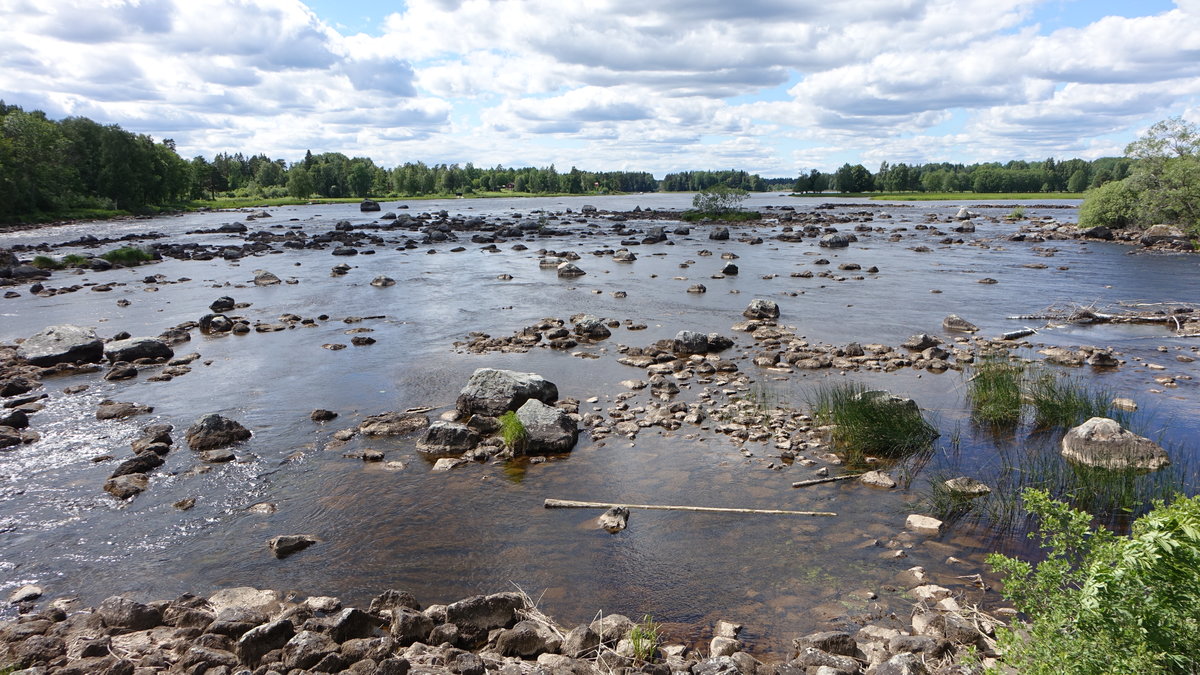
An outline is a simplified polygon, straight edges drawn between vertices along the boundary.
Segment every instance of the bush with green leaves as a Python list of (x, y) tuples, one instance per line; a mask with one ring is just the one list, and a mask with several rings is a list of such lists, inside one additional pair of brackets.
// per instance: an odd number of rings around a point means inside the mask
[(154, 259), (152, 254), (140, 248), (134, 247), (122, 247), (105, 253), (99, 256), (110, 263), (122, 265), (128, 267), (136, 266)]
[(1172, 504), (1156, 503), (1155, 508), (1135, 521), (1128, 536), (1118, 536), (1104, 528), (1092, 529), (1092, 516), (1051, 499), (1046, 491), (1030, 489), (1022, 493), (1026, 509), (1040, 520), (1037, 532), (1032, 533), (1048, 551), (1045, 559), (1035, 564), (996, 553), (987, 562), (1003, 577), (1003, 594), (1026, 618), (997, 632), (1006, 665), (1028, 675), (1099, 675), (1111, 673), (1200, 673), (1200, 497), (1177, 497)]
[(706, 215), (719, 215), (739, 211), (743, 202), (748, 198), (747, 190), (731, 188), (723, 184), (719, 184), (700, 191), (694, 196), (692, 205), (694, 210)]

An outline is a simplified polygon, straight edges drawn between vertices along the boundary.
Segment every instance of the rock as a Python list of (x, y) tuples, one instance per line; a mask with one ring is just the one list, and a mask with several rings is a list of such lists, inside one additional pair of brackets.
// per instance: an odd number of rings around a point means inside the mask
[(1125, 411), (1134, 411), (1138, 410), (1138, 405), (1134, 400), (1127, 398), (1114, 398), (1111, 403), (1114, 408)]
[(590, 629), (599, 635), (604, 644), (614, 644), (627, 638), (635, 625), (628, 617), (620, 614), (607, 614), (590, 624)]
[(860, 476), (859, 481), (864, 484), (877, 487), (888, 488), (888, 489), (896, 487), (896, 482), (887, 473), (879, 471), (869, 471)]
[(498, 416), (509, 410), (515, 410), (532, 398), (548, 404), (554, 403), (558, 397), (558, 389), (554, 384), (533, 373), (525, 373), (487, 368), (482, 368), (475, 371), (459, 394), (456, 404), (457, 409), (463, 414), (483, 414), (491, 416)]
[(1171, 243), (1177, 241), (1188, 241), (1185, 233), (1179, 228), (1174, 226), (1163, 224), (1157, 224), (1148, 228), (1144, 231), (1139, 239), (1140, 243), (1144, 246), (1151, 246), (1163, 243)]
[(338, 645), (328, 636), (319, 632), (304, 630), (294, 635), (283, 647), (283, 664), (289, 669), (308, 669), (314, 667), (327, 655), (337, 651)]
[(187, 430), (185, 437), (190, 449), (197, 451), (223, 448), (245, 440), (251, 437), (251, 432), (239, 423), (215, 413), (210, 413), (201, 417)]
[(372, 600), (369, 607), (369, 612), (373, 614), (378, 614), (398, 608), (408, 608), (419, 612), (422, 608), (420, 604), (410, 592), (394, 589), (388, 589)]
[(134, 378), (140, 373), (134, 365), (121, 361), (114, 364), (110, 370), (104, 376), (104, 380), (117, 381)]
[(951, 314), (943, 319), (943, 329), (948, 331), (967, 332), (976, 332), (980, 330), (978, 326), (962, 318), (955, 314)]
[(583, 659), (595, 656), (600, 643), (600, 636), (586, 624), (581, 624), (570, 630), (566, 635), (560, 649), (563, 654), (571, 658)]
[(1086, 355), (1082, 352), (1059, 347), (1053, 347), (1040, 350), (1038, 352), (1046, 356), (1045, 361), (1051, 364), (1064, 366), (1075, 367), (1083, 365), (1085, 361)]
[(517, 417), (525, 428), (527, 434), (524, 450), (525, 454), (544, 454), (568, 452), (574, 447), (578, 437), (578, 428), (576, 420), (560, 408), (547, 405), (536, 399), (529, 399), (516, 412)]
[(831, 654), (847, 656), (855, 656), (858, 648), (856, 641), (849, 633), (838, 631), (826, 631), (812, 634), (793, 640), (793, 647), (799, 651), (808, 648), (814, 648)]
[(210, 334), (227, 332), (233, 330), (235, 326), (232, 320), (223, 314), (206, 314), (199, 319), (198, 324), (198, 328), (202, 334)]
[(465, 465), (469, 460), (461, 457), (442, 457), (436, 461), (431, 470), (434, 473), (450, 471), (459, 466)]
[(702, 333), (686, 330), (681, 330), (675, 335), (673, 346), (673, 351), (679, 354), (706, 354), (709, 350), (709, 340), (707, 335)]
[(978, 215), (971, 212), (965, 207), (961, 207), (955, 216), (955, 220), (966, 220)]
[(586, 274), (584, 271), (572, 262), (562, 262), (557, 267), (557, 275), (561, 278), (575, 278)]
[(524, 600), (520, 594), (513, 592), (481, 596), (474, 596), (451, 604), (446, 607), (446, 621), (462, 627), (485, 631), (505, 627), (514, 621), (517, 610), (525, 608)]
[(611, 332), (598, 317), (590, 315), (582, 315), (573, 318), (574, 327), (573, 332), (577, 335), (592, 340), (600, 340), (605, 339), (611, 336)]
[(371, 286), (382, 288), (396, 285), (396, 281), (393, 279), (384, 275), (379, 275), (373, 279), (370, 283)]
[(611, 533), (617, 532), (626, 528), (629, 515), (629, 510), (621, 506), (614, 506), (598, 517), (598, 523), (599, 527)]
[(874, 668), (873, 675), (928, 675), (929, 671), (922, 660), (913, 653), (901, 653), (894, 656)]
[(708, 239), (718, 241), (727, 241), (730, 237), (730, 230), (726, 227), (715, 227), (709, 233)]
[(728, 657), (741, 650), (742, 644), (738, 639), (721, 636), (716, 636), (710, 641), (709, 648), (709, 652), (712, 657)]
[(372, 636), (375, 628), (381, 625), (383, 621), (359, 609), (353, 608), (347, 608), (340, 611), (333, 619), (328, 632), (331, 638), (337, 642), (342, 643), (351, 639), (364, 638)]
[(792, 666), (802, 668), (811, 668), (813, 673), (822, 667), (829, 668), (836, 672), (850, 674), (859, 673), (859, 663), (854, 657), (833, 654), (811, 647), (805, 647), (798, 650), (797, 657), (788, 663)]
[(719, 273), (726, 276), (737, 276), (739, 273), (739, 269), (737, 265), (731, 262), (724, 265)]
[(616, 251), (613, 256), (613, 262), (633, 262), (637, 260), (637, 258), (635, 254), (627, 249), (623, 248)]
[(97, 363), (103, 358), (104, 345), (93, 329), (72, 325), (54, 325), (46, 328), (24, 341), (17, 350), (17, 356), (36, 366), (46, 367), (64, 363)]
[(243, 233), (247, 232), (248, 227), (244, 224), (239, 222), (235, 222), (231, 223), (224, 223), (215, 229), (220, 233)]
[(841, 233), (831, 233), (823, 236), (819, 239), (818, 243), (819, 247), (836, 248), (848, 247), (851, 242), (857, 241), (856, 235)]
[(164, 462), (163, 458), (152, 452), (139, 454), (121, 463), (113, 472), (109, 478), (116, 478), (132, 474), (144, 474), (162, 465)]
[(779, 317), (780, 313), (778, 305), (773, 301), (762, 299), (753, 299), (743, 313), (743, 316), (752, 319), (774, 319)]
[(10, 594), (8, 599), (10, 604), (16, 604), (33, 601), (40, 597), (43, 593), (43, 589), (35, 585), (25, 585), (16, 589)]
[(392, 619), (390, 628), (391, 636), (402, 645), (406, 646), (416, 642), (422, 642), (426, 640), (434, 628), (434, 620), (420, 612), (408, 607), (397, 607), (392, 610)]
[(375, 201), (368, 199), (364, 199), (360, 204), (360, 212), (376, 212), (381, 211), (381, 206)]
[(8, 448), (19, 445), (24, 441), (20, 431), (6, 426), (0, 426), (0, 449), (4, 448)]
[(222, 296), (209, 305), (209, 309), (213, 312), (219, 314), (232, 311), (236, 305), (234, 299), (228, 296)]
[(688, 293), (697, 294), (701, 294), (706, 293), (707, 289), (703, 284), (697, 284), (690, 286), (687, 290)]
[(458, 456), (475, 448), (481, 440), (479, 435), (474, 429), (462, 424), (442, 421), (438, 421), (429, 425), (425, 432), (416, 444), (417, 451), (432, 457), (447, 457)]
[(154, 407), (134, 403), (105, 400), (99, 404), (95, 415), (98, 420), (120, 419), (153, 412)]
[(1096, 351), (1086, 358), (1086, 363), (1091, 366), (1099, 368), (1112, 368), (1119, 367), (1120, 363), (1118, 359), (1111, 353), (1107, 351)]
[(305, 549), (319, 541), (317, 538), (311, 535), (301, 534), (299, 535), (278, 535), (268, 540), (267, 545), (276, 558), (283, 558), (294, 553)]
[(161, 624), (162, 616), (160, 610), (153, 606), (144, 604), (119, 596), (111, 596), (103, 601), (97, 608), (96, 612), (104, 621), (105, 625), (111, 628), (125, 629), (121, 632), (144, 630), (152, 628)]
[(367, 417), (358, 426), (359, 433), (368, 436), (397, 436), (409, 434), (428, 427), (430, 422), (428, 416), (418, 413), (386, 412), (380, 414)]
[(1118, 470), (1135, 469), (1152, 471), (1160, 469), (1170, 464), (1170, 459), (1163, 448), (1149, 439), (1142, 437), (1122, 428), (1115, 420), (1099, 417), (1093, 417), (1082, 424), (1069, 430), (1063, 437), (1061, 455), (1069, 460), (1089, 466)]
[(223, 668), (227, 672), (237, 666), (238, 659), (232, 652), (194, 644), (188, 648), (175, 666), (182, 672), (217, 672)]
[(496, 639), (496, 649), (502, 656), (514, 656), (526, 659), (533, 658), (543, 653), (552, 653), (557, 652), (561, 645), (561, 640), (551, 632), (536, 622), (525, 620), (517, 623), (513, 628), (502, 631)]
[(915, 351), (921, 351), (936, 346), (942, 342), (937, 338), (927, 334), (918, 334), (912, 336), (900, 346)]
[(174, 356), (174, 352), (166, 343), (159, 339), (147, 337), (142, 337), (113, 341), (104, 346), (104, 356), (111, 362), (125, 361), (130, 362), (143, 358), (154, 359), (169, 359)]
[(338, 417), (338, 413), (325, 409), (315, 409), (310, 414), (310, 418), (312, 421), (320, 423), (330, 421)]
[(1079, 237), (1104, 240), (1110, 241), (1114, 239), (1114, 234), (1110, 228), (1103, 226), (1096, 226), (1079, 231)]
[(943, 526), (943, 521), (930, 517), (917, 514), (910, 514), (906, 520), (906, 529), (913, 532), (923, 534), (936, 534), (940, 533)]
[(274, 274), (268, 271), (259, 269), (254, 271), (254, 276), (253, 283), (257, 286), (266, 286), (277, 285), (281, 283), (280, 278)]
[(965, 476), (962, 476), (947, 480), (944, 483), (945, 488), (953, 495), (972, 498), (986, 495), (991, 492), (991, 488), (985, 484), (974, 479)]

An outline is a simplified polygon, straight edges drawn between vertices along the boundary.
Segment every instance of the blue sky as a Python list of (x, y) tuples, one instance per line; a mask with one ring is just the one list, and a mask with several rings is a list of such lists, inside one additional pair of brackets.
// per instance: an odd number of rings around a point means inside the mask
[(860, 162), (873, 170), (881, 163), (1095, 157), (1117, 154), (1153, 122), (1175, 114), (1200, 122), (1200, 0), (863, 0), (839, 4), (821, 0), (588, 0), (423, 0), (395, 1), (297, 0), (0, 0), (0, 98), (57, 117), (80, 115), (175, 141), (182, 154), (259, 153), (298, 161), (307, 149), (368, 156), (387, 166), (410, 161), (646, 170), (656, 173), (699, 168), (740, 168), (776, 177)]

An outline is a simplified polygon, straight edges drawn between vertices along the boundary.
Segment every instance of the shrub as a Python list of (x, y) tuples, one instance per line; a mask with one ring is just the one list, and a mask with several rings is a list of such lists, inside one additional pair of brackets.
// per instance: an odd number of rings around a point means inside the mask
[(693, 209), (703, 214), (714, 215), (720, 215), (741, 210), (741, 204), (748, 198), (748, 194), (745, 190), (731, 188), (723, 184), (718, 184), (697, 193), (693, 199)]
[(38, 255), (33, 258), (30, 264), (34, 267), (45, 270), (56, 270), (61, 269), (65, 266), (63, 263), (48, 256)]
[(819, 422), (835, 426), (832, 432), (834, 442), (845, 450), (851, 463), (855, 463), (866, 454), (895, 458), (903, 457), (928, 447), (940, 434), (923, 416), (916, 404), (910, 400), (891, 396), (887, 392), (871, 391), (862, 385), (854, 383), (836, 383), (819, 386), (809, 404)]
[(154, 256), (145, 250), (135, 247), (122, 247), (102, 254), (100, 257), (109, 262), (115, 264), (119, 264), (128, 267), (137, 266), (145, 262), (153, 260)]
[(1026, 211), (1022, 206), (1018, 206), (1013, 208), (1010, 212), (1007, 217), (1010, 220), (1021, 220), (1026, 218)]
[(1131, 181), (1127, 179), (1120, 181), (1113, 181), (1088, 191), (1080, 208), (1079, 219), (1080, 226), (1088, 228), (1098, 226), (1121, 229), (1137, 224), (1139, 193), (1132, 185)]
[(521, 451), (524, 449), (528, 439), (528, 433), (524, 425), (515, 412), (510, 410), (501, 415), (499, 419), (500, 427), (500, 434), (507, 447), (515, 451)]
[(1091, 516), (1054, 500), (1045, 491), (1030, 489), (1022, 494), (1027, 509), (1039, 519), (1038, 530), (1029, 536), (1040, 538), (1042, 547), (1049, 550), (1044, 561), (1034, 564), (997, 554), (988, 557), (988, 563), (1003, 577), (1003, 593), (1027, 619), (997, 632), (1007, 665), (1024, 674), (1085, 675), (1111, 673), (1196, 673), (1200, 667), (1200, 497), (1180, 498), (1168, 506), (1158, 501), (1154, 509), (1136, 521), (1129, 536), (1117, 536), (1103, 528), (1091, 529)]

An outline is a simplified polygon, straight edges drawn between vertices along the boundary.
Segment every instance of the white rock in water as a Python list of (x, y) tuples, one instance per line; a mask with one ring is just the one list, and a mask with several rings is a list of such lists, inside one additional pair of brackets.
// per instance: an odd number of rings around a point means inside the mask
[(1061, 455), (1069, 460), (1090, 466), (1117, 470), (1133, 468), (1152, 471), (1160, 469), (1170, 464), (1170, 460), (1165, 450), (1156, 443), (1122, 428), (1118, 422), (1108, 418), (1094, 417), (1068, 431), (1063, 438)]
[(928, 534), (936, 534), (940, 533), (943, 526), (943, 521), (927, 516), (916, 514), (910, 514), (906, 520), (906, 529), (917, 533)]

